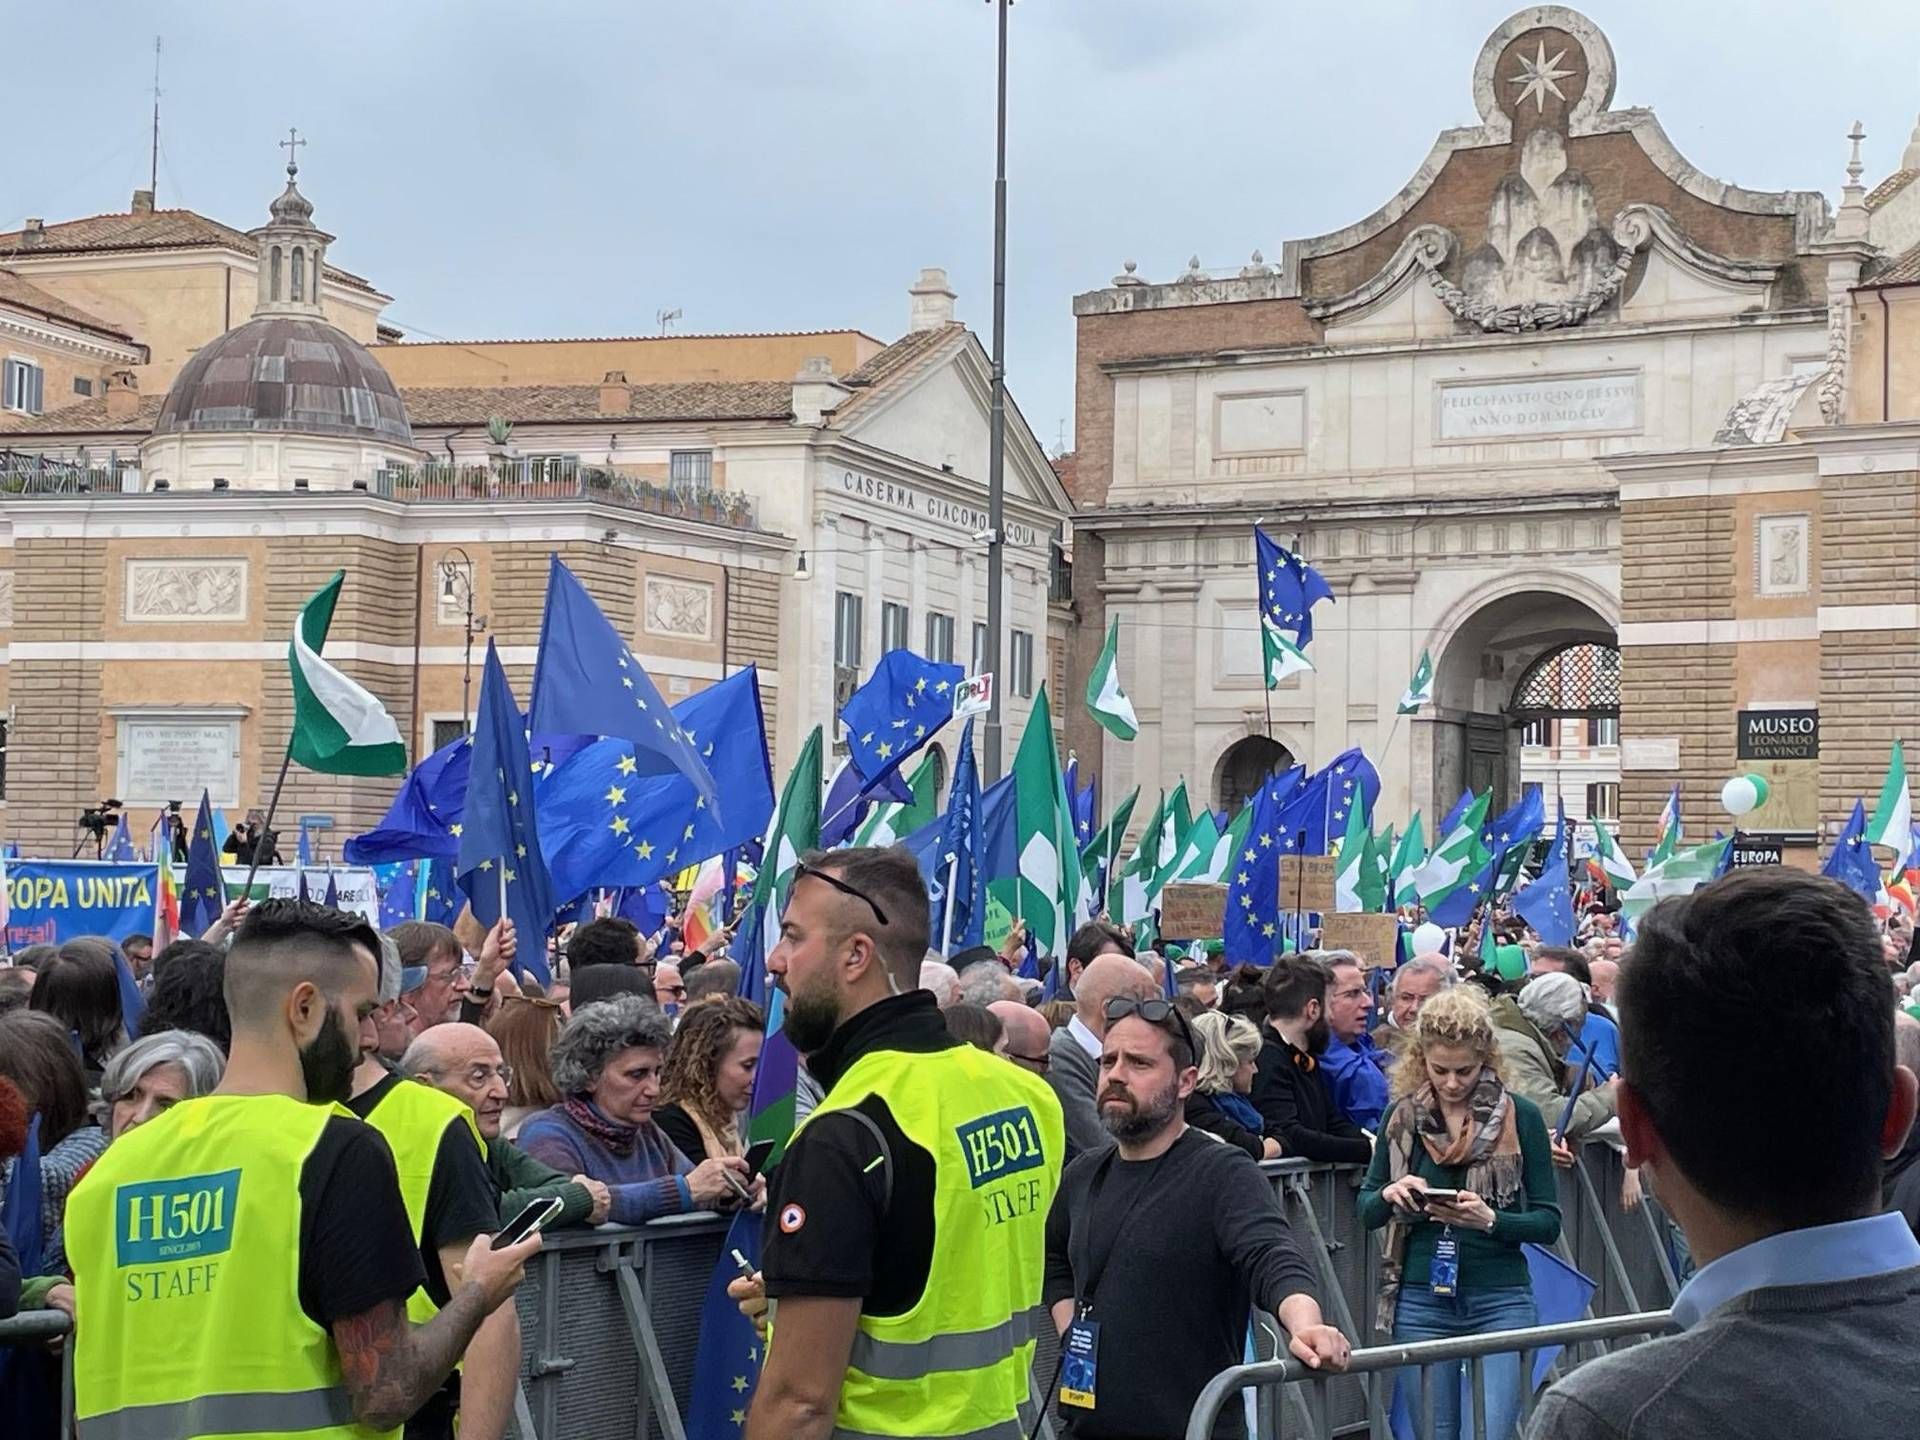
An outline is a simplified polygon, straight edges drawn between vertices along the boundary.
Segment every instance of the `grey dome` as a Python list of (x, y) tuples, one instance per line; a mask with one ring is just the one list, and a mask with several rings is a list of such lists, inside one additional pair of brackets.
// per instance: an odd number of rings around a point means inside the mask
[(322, 320), (276, 314), (255, 319), (225, 333), (199, 350), (178, 373), (162, 405), (153, 433), (272, 432), (362, 437), (411, 447), (414, 438), (403, 404), (391, 377), (362, 344)]

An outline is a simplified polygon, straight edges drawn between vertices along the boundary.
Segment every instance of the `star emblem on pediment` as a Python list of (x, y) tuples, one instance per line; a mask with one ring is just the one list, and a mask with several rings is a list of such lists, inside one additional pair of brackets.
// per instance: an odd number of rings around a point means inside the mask
[(1520, 74), (1508, 77), (1508, 83), (1523, 87), (1516, 102), (1516, 111), (1532, 98), (1538, 111), (1543, 111), (1547, 94), (1563, 101), (1567, 98), (1556, 81), (1573, 76), (1574, 70), (1557, 68), (1568, 52), (1564, 47), (1549, 59), (1545, 54), (1543, 40), (1537, 43), (1536, 56), (1530, 60), (1522, 54), (1516, 57), (1521, 67)]

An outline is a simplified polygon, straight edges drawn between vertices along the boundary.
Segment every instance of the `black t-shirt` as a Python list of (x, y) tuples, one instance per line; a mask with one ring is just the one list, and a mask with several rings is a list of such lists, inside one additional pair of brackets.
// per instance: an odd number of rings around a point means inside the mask
[(696, 1166), (708, 1157), (703, 1138), (696, 1123), (684, 1106), (674, 1103), (660, 1107), (652, 1113), (654, 1122), (682, 1154)]
[[(1157, 1159), (1128, 1162), (1113, 1151), (1084, 1155), (1068, 1166), (1048, 1219), (1044, 1301), (1049, 1307), (1063, 1299), (1084, 1300), (1089, 1279), (1096, 1281), (1091, 1318), (1098, 1323), (1096, 1407), (1090, 1410), (1061, 1407), (1069, 1434), (1079, 1440), (1119, 1440), (1182, 1435), (1193, 1403), (1208, 1379), (1240, 1360), (1251, 1301), (1273, 1312), (1289, 1294), (1316, 1292), (1315, 1275), (1296, 1247), (1270, 1182), (1245, 1152), (1190, 1127)], [(1238, 1402), (1225, 1406), (1214, 1434), (1225, 1437), (1245, 1433)], [(1105, 1174), (1095, 1201), (1092, 1185), (1104, 1166)]]
[(338, 1320), (361, 1315), (387, 1301), (403, 1301), (425, 1278), (420, 1256), (400, 1193), (394, 1163), (385, 1139), (371, 1127), (344, 1116), (329, 1119), (300, 1173), (299, 1190), (301, 1204), (299, 1298), (304, 1313), (325, 1330)]
[[(415, 1253), (428, 1296), (438, 1306), (447, 1305), (450, 1295), (439, 1251), (446, 1246), (466, 1247), (477, 1235), (494, 1233), (499, 1227), (499, 1195), (481, 1151), (467, 1125), (457, 1122), (448, 1123), (440, 1138), (428, 1187), (421, 1237)], [(406, 1423), (406, 1440), (451, 1440), (458, 1393), (457, 1374)], [(348, 1108), (365, 1119), (395, 1085), (419, 1083), (391, 1074), (348, 1103)]]
[[(762, 1268), (769, 1297), (800, 1295), (863, 1298), (862, 1313), (878, 1316), (903, 1315), (920, 1301), (930, 1272), (935, 1226), (935, 1159), (904, 1135), (881, 1096), (871, 1095), (857, 1105), (880, 1135), (849, 1113), (831, 1111), (813, 1116), (794, 1139), (771, 1178), (764, 1233)], [(930, 992), (916, 991), (886, 999), (851, 1018), (809, 1062), (809, 1068), (827, 1089), (862, 1055), (877, 1049), (929, 1054), (961, 1044), (948, 1031)], [(878, 1165), (883, 1143), (892, 1163)]]

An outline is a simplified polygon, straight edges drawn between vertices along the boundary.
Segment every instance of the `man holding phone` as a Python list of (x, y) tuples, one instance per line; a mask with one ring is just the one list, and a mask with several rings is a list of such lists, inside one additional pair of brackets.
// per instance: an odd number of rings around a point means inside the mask
[(424, 1276), (388, 1149), (376, 1131), (342, 1112), (358, 1052), (374, 1043), (369, 1020), (379, 995), (376, 935), (361, 918), (293, 899), (257, 905), (239, 929), (225, 965), (225, 993), (233, 1028), (230, 1058), (220, 1087), (129, 1132), (93, 1166), (68, 1199), (67, 1243), (82, 1320), (74, 1340), (75, 1409), (83, 1428), (132, 1434), (163, 1433), (166, 1425), (193, 1431), (279, 1437), (396, 1429), (435, 1392), (486, 1317), (506, 1305), (540, 1243), (536, 1236), (497, 1252), (478, 1241), (463, 1254), (459, 1282), (430, 1322), (410, 1325), (405, 1301)]

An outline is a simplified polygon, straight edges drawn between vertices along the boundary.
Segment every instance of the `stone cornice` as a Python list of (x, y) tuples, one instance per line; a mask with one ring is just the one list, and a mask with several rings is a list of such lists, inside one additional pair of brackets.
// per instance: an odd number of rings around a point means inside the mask
[(115, 341), (105, 336), (41, 316), (24, 314), (18, 311), (0, 308), (0, 337), (16, 336), (28, 343), (128, 365), (144, 365), (149, 357), (147, 347), (132, 341)]
[(1494, 511), (1504, 517), (1561, 512), (1610, 512), (1617, 508), (1617, 498), (1611, 489), (1560, 492), (1546, 495), (1475, 496), (1406, 500), (1357, 501), (1349, 498), (1276, 505), (1271, 501), (1236, 504), (1113, 506), (1076, 513), (1075, 527), (1104, 534), (1127, 530), (1216, 530), (1224, 526), (1252, 526), (1258, 519), (1272, 534), (1288, 531), (1291, 527), (1389, 521), (1402, 522), (1443, 517), (1488, 518)]

